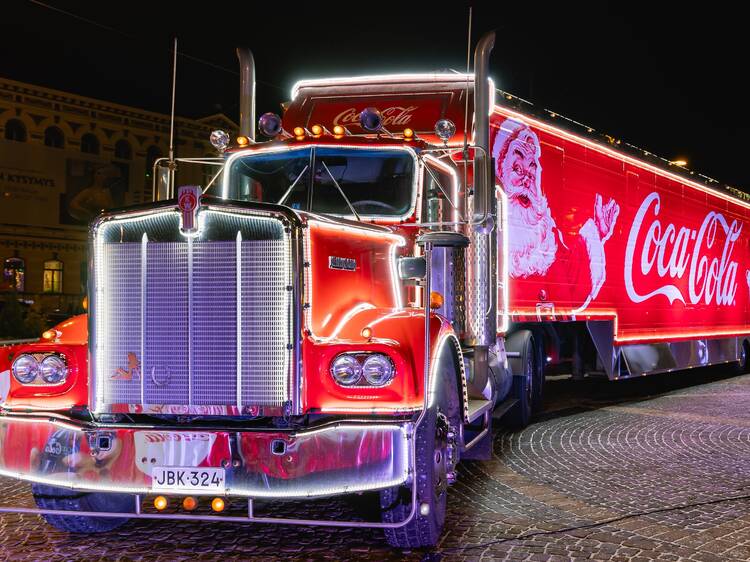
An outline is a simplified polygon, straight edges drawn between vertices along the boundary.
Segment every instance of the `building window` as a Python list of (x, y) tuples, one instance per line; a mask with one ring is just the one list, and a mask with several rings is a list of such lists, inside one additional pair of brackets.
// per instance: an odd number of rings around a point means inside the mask
[(89, 154), (99, 154), (99, 142), (97, 138), (93, 133), (87, 133), (82, 136), (80, 148), (81, 148), (81, 152)]
[(9, 119), (5, 125), (5, 139), (10, 141), (23, 142), (27, 141), (27, 133), (26, 128), (22, 121), (18, 119)]
[(55, 258), (44, 262), (43, 292), (48, 293), (62, 293), (63, 262)]
[(5, 259), (3, 265), (3, 279), (2, 286), (3, 290), (14, 290), (18, 292), (23, 292), (25, 289), (25, 264), (24, 260), (16, 256), (14, 257)]
[(49, 126), (45, 131), (44, 138), (44, 142), (45, 146), (56, 148), (64, 148), (64, 135), (61, 129), (54, 126)]
[(129, 142), (123, 139), (117, 141), (115, 145), (114, 156), (119, 159), (130, 160), (132, 157), (132, 151), (131, 146)]

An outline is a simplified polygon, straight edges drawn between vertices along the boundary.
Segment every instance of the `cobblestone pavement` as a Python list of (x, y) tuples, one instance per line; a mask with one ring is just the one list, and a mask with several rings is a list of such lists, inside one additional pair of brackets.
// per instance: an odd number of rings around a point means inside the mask
[[(715, 370), (613, 383), (595, 380), (549, 382), (546, 413), (522, 432), (495, 431), (493, 460), (462, 462), (458, 483), (450, 490), (447, 526), (440, 547), (431, 552), (398, 552), (384, 545), (380, 531), (174, 522), (132, 522), (107, 536), (73, 536), (54, 530), (34, 516), (0, 515), (0, 559), (17, 560), (278, 560), (524, 560), (713, 561), (750, 560), (750, 500), (726, 499), (750, 494), (750, 376), (730, 378)], [(0, 503), (32, 505), (28, 487), (0, 477)], [(360, 497), (357, 502), (341, 502), (325, 507), (331, 513), (349, 513), (368, 509)], [(283, 508), (290, 514), (303, 514), (296, 505)]]

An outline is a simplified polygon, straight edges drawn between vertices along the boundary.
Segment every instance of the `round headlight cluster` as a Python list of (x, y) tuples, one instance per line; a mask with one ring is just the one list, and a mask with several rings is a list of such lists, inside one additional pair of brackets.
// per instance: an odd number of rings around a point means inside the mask
[(27, 354), (22, 354), (17, 357), (13, 363), (12, 368), (13, 376), (22, 384), (27, 385), (60, 384), (66, 380), (68, 372), (67, 364), (65, 360), (62, 356), (55, 354), (47, 354), (42, 356)]
[(331, 373), (335, 381), (342, 386), (350, 386), (363, 385), (377, 387), (384, 386), (390, 383), (395, 375), (395, 368), (392, 361), (387, 355), (379, 353), (369, 354), (342, 354), (336, 357), (331, 365)]

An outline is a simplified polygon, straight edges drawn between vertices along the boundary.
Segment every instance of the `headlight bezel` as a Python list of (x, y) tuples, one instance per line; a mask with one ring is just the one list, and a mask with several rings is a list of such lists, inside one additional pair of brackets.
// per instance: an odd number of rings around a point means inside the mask
[[(333, 380), (339, 387), (347, 389), (374, 389), (387, 387), (395, 380), (397, 373), (395, 362), (387, 353), (371, 351), (354, 351), (352, 352), (345, 352), (337, 354), (330, 363), (329, 372)], [(365, 362), (375, 360), (384, 360), (390, 367), (390, 378), (382, 383), (372, 383), (365, 375), (364, 370)], [(334, 367), (338, 361), (352, 361), (356, 364), (359, 375), (351, 384), (343, 384), (337, 377), (334, 372)]]
[[(25, 352), (18, 355), (13, 361), (11, 365), (11, 373), (16, 381), (24, 387), (58, 387), (65, 384), (68, 380), (70, 375), (70, 364), (66, 355), (59, 352)], [(43, 363), (51, 359), (55, 357), (54, 361), (60, 361), (62, 365), (61, 369), (63, 373), (60, 379), (55, 381), (49, 382), (45, 376), (43, 370)], [(29, 359), (34, 362), (34, 378), (20, 377), (17, 371), (17, 366), (20, 360), (28, 361)]]

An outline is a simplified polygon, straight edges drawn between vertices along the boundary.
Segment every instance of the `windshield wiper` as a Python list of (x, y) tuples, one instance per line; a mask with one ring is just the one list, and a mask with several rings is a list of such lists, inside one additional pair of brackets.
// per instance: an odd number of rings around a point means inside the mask
[(320, 162), (347, 204), (350, 209), (355, 217), (356, 217), (357, 221), (362, 221), (359, 215), (347, 197), (337, 181), (332, 174), (327, 166), (324, 161)]
[(277, 205), (282, 205), (289, 196), (296, 185), (308, 169), (309, 165), (308, 163), (303, 169), (294, 181), (286, 191), (278, 202)]

